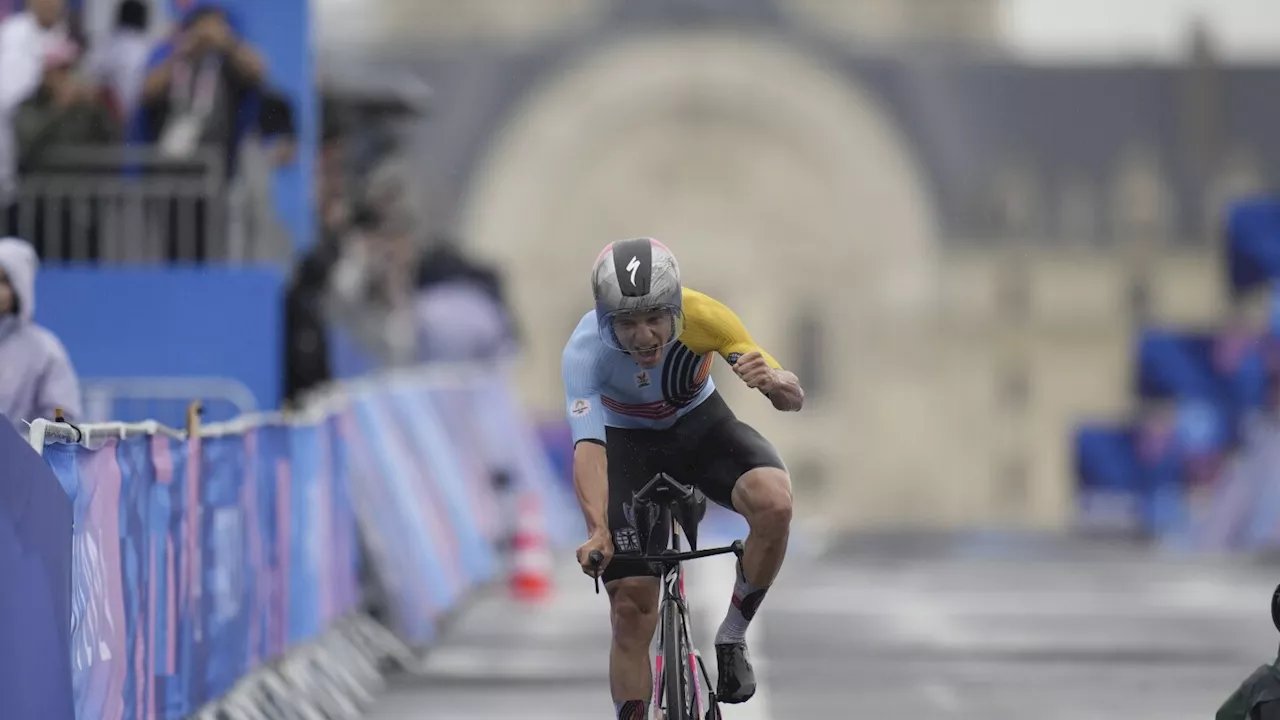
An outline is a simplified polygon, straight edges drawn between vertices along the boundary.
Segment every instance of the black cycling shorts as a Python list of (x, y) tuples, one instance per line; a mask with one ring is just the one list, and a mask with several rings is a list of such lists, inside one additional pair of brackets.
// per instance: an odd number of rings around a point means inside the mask
[[(635, 539), (626, 509), (634, 495), (659, 472), (665, 472), (678, 482), (697, 487), (713, 502), (736, 512), (732, 502), (732, 492), (739, 478), (748, 471), (759, 467), (786, 468), (775, 448), (757, 431), (737, 418), (716, 390), (667, 430), (606, 428), (606, 449), (609, 492), (608, 521), (614, 536), (615, 550), (621, 552)], [(647, 563), (614, 559), (601, 576), (605, 582), (627, 577), (657, 575), (656, 569)]]

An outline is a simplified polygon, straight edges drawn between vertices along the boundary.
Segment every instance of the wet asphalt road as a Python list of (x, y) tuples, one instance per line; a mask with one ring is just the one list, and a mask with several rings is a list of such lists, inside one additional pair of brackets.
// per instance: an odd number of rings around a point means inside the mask
[[(749, 704), (725, 707), (725, 719), (751, 719), (940, 717), (977, 720), (1210, 719), (1220, 703), (1259, 663), (1274, 659), (1279, 639), (1267, 611), (1271, 591), (1280, 580), (1280, 567), (1244, 561), (1178, 559), (1127, 547), (1027, 538), (989, 540), (860, 538), (793, 554), (753, 625), (750, 639), (763, 687)], [(604, 719), (612, 716), (607, 683), (607, 602), (569, 560), (559, 559), (554, 598), (537, 606), (520, 605), (498, 593), (480, 597), (427, 657), (419, 677), (398, 679), (368, 717), (372, 720), (515, 718)], [(690, 566), (689, 591), (703, 648), (722, 616), (731, 590), (732, 564), (711, 559)]]

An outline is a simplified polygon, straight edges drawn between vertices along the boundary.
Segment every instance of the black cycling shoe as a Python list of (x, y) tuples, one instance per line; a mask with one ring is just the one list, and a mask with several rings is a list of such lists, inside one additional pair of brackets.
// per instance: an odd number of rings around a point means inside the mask
[(749, 659), (746, 642), (715, 645), (718, 671), (716, 697), (721, 702), (732, 704), (744, 703), (752, 697), (756, 690), (756, 682), (753, 669)]

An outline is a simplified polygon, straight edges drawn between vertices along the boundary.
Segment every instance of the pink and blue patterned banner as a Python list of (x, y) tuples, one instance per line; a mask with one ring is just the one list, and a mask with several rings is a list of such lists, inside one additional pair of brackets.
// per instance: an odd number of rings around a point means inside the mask
[(343, 399), (325, 418), (310, 424), (260, 424), (242, 432), (178, 439), (163, 435), (111, 439), (97, 446), (47, 443), (43, 459), (71, 500), (72, 573), (67, 601), (70, 617), (70, 679), (77, 720), (178, 720), (226, 694), (242, 677), (299, 645), (315, 639), (361, 602), (360, 542), (392, 609), (392, 630), (412, 646), (432, 641), (438, 617), (500, 571), (495, 545), (506, 524), (492, 480), (498, 467), (516, 477), (518, 487), (541, 494), (548, 526), (574, 535), (570, 514), (544, 454), (501, 379), (481, 377), (474, 382), (442, 387), (407, 382)]
[(101, 448), (54, 444), (47, 446), (44, 459), (71, 492), (74, 511), (72, 597), (72, 667), (78, 718), (181, 718), (228, 691), (237, 680), (290, 647), (315, 638), (337, 617), (353, 609), (358, 593), (354, 520), (343, 468), (334, 463), (337, 423), (331, 420), (314, 426), (262, 427), (243, 434), (182, 441), (160, 436), (110, 440)]

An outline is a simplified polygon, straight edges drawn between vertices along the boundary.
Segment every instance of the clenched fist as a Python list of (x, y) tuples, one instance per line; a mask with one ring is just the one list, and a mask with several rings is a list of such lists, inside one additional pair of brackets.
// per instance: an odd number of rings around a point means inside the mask
[(756, 350), (741, 356), (733, 366), (733, 370), (744, 382), (747, 386), (761, 391), (768, 396), (779, 384), (779, 378), (776, 370), (768, 365), (762, 354)]

